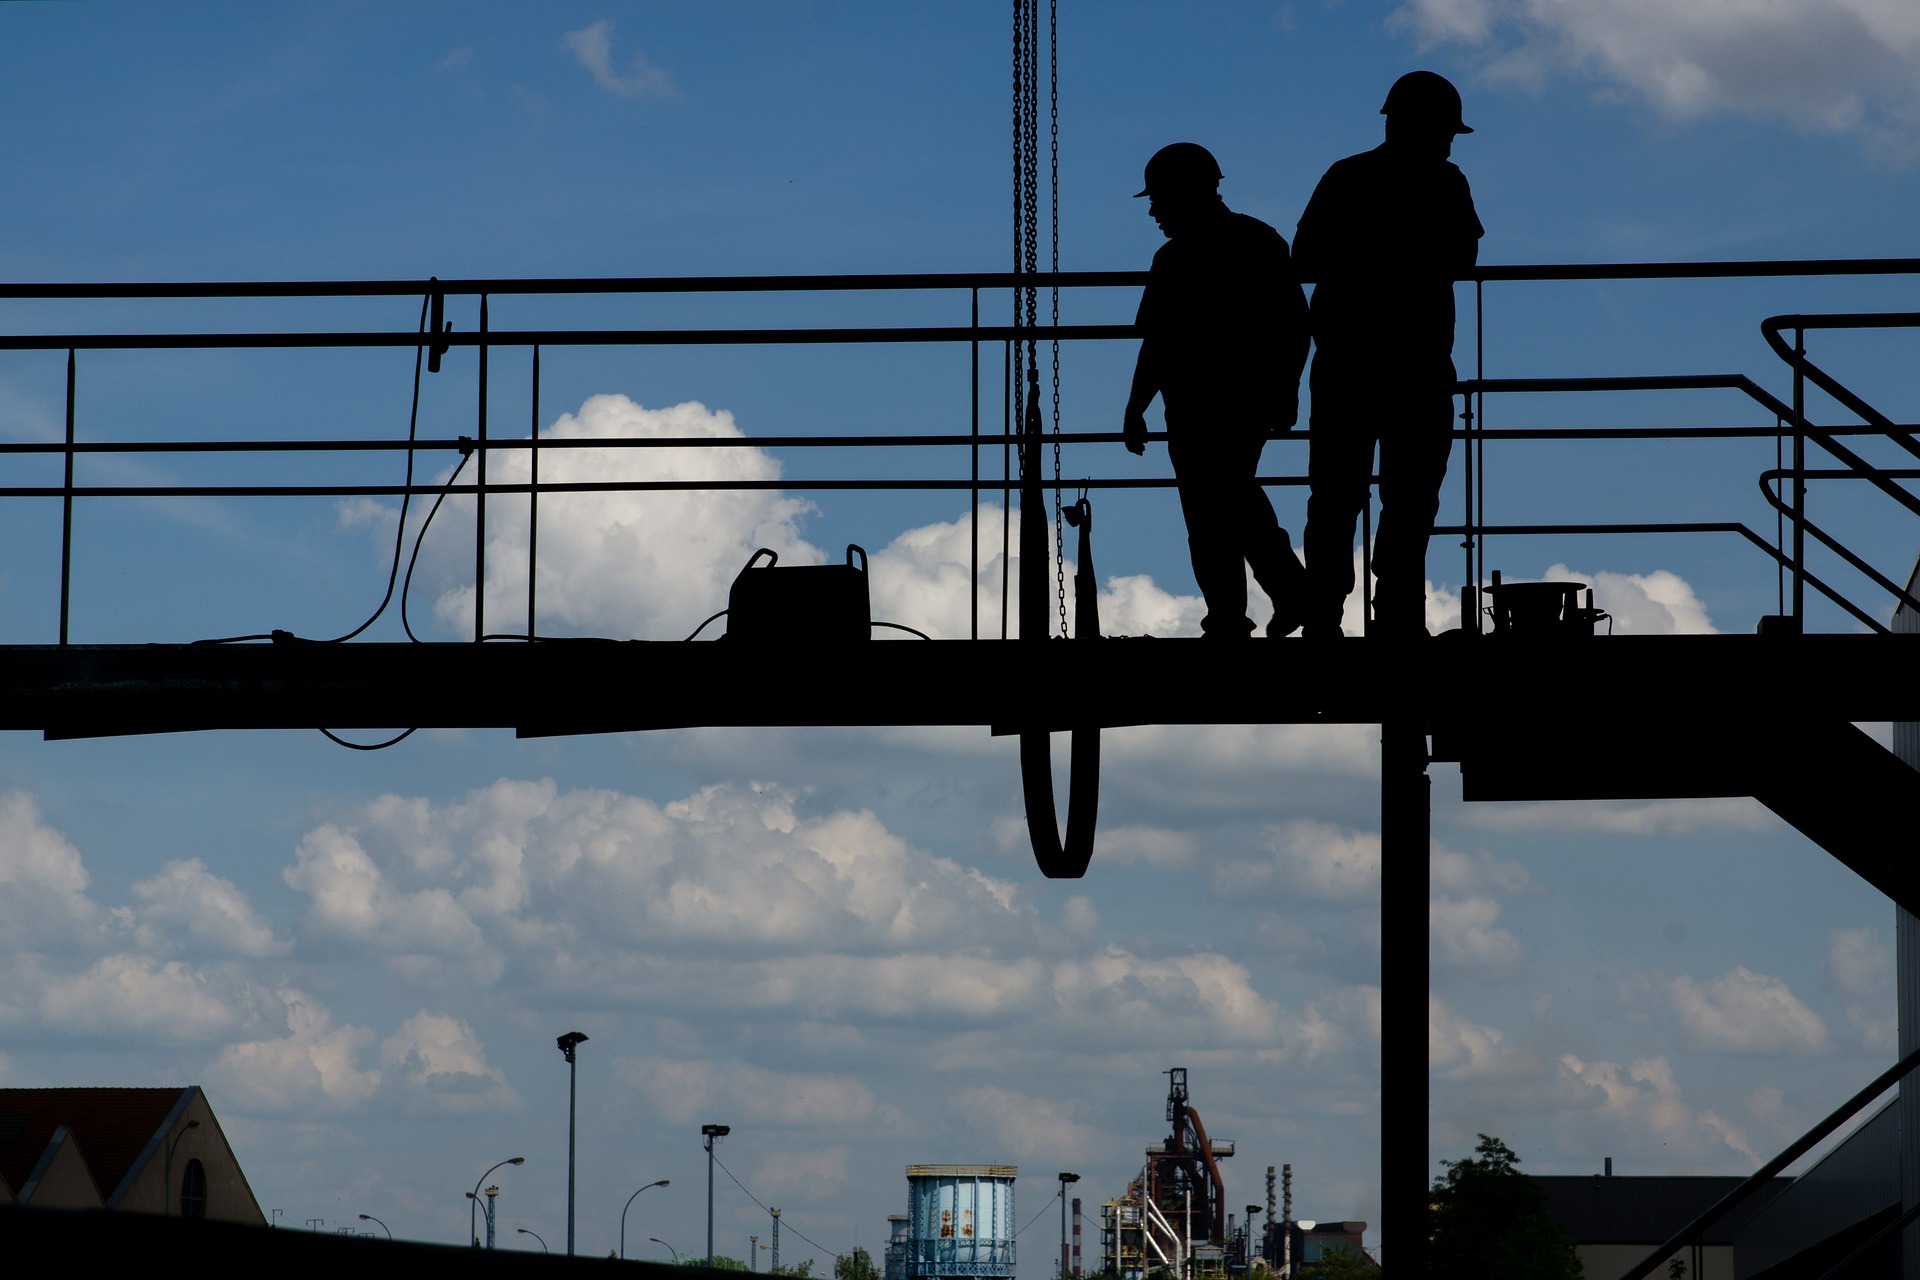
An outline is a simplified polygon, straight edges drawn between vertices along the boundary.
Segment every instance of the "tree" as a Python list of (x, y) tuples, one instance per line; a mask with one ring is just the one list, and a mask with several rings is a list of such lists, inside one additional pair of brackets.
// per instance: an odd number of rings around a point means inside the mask
[[(744, 1271), (748, 1269), (747, 1264), (738, 1259), (722, 1255), (714, 1255), (712, 1267), (717, 1270), (731, 1270)], [(706, 1258), (702, 1255), (681, 1255), (680, 1264), (684, 1266), (703, 1268), (707, 1266)]]
[(809, 1258), (797, 1263), (788, 1264), (772, 1269), (768, 1274), (795, 1278), (795, 1280), (811, 1280), (814, 1259)]
[(1517, 1169), (1521, 1159), (1500, 1140), (1481, 1133), (1474, 1158), (1441, 1162), (1446, 1172), (1434, 1181), (1430, 1193), (1429, 1276), (1441, 1280), (1576, 1280), (1583, 1275), (1573, 1241), (1545, 1209), (1545, 1194)]
[(1342, 1250), (1329, 1253), (1302, 1266), (1296, 1273), (1298, 1280), (1381, 1280), (1382, 1270), (1370, 1261), (1357, 1255)]
[(868, 1251), (863, 1247), (856, 1246), (850, 1252), (837, 1257), (834, 1264), (834, 1280), (880, 1280), (880, 1276)]

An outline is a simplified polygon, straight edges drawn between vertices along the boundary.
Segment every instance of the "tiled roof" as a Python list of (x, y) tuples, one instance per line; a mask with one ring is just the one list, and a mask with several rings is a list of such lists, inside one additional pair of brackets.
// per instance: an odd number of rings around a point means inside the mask
[(0, 1088), (0, 1175), (18, 1195), (59, 1125), (70, 1126), (102, 1195), (109, 1198), (187, 1092), (186, 1088)]

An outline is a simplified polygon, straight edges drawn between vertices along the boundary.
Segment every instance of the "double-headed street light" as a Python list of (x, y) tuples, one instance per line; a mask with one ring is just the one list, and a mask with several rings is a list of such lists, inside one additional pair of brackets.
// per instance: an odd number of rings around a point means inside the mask
[(557, 1044), (569, 1066), (570, 1074), (569, 1099), (569, 1152), (568, 1175), (567, 1256), (574, 1255), (575, 1199), (575, 1109), (577, 1070), (575, 1049), (589, 1039), (587, 1035), (576, 1031), (557, 1036)]
[(709, 1157), (707, 1209), (707, 1236), (706, 1265), (710, 1270), (713, 1266), (714, 1257), (713, 1242), (713, 1173), (714, 1161), (713, 1150), (716, 1141), (730, 1133), (730, 1126), (714, 1124), (703, 1124), (702, 1133), (705, 1139), (705, 1149)]
[(474, 1211), (478, 1204), (482, 1186), (490, 1175), (499, 1168), (509, 1165), (522, 1165), (525, 1161), (525, 1157), (514, 1157), (498, 1163), (487, 1170), (477, 1181), (473, 1190), (467, 1194), (470, 1201), (470, 1234), (474, 1248), (480, 1247)]
[(669, 1180), (663, 1179), (641, 1186), (630, 1196), (622, 1212), (620, 1229), (618, 1257), (624, 1261), (624, 1234), (626, 1214), (631, 1205), (641, 1192), (654, 1187), (664, 1187), (669, 1185)]
[(1081, 1179), (1079, 1174), (1068, 1172), (1062, 1172), (1058, 1174), (1061, 1185), (1061, 1249), (1059, 1274), (1062, 1280), (1070, 1280), (1071, 1273), (1067, 1226), (1067, 1188)]

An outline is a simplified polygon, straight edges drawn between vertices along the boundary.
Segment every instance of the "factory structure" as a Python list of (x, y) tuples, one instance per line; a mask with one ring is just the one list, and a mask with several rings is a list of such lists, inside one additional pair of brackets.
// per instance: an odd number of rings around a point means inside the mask
[[(1082, 1266), (1082, 1201), (1067, 1194), (1078, 1175), (1059, 1173), (1062, 1203), (1061, 1244), (1055, 1247), (1050, 1230), (1036, 1237), (1029, 1255), (1053, 1259), (1044, 1269), (1030, 1269), (1027, 1279), (1096, 1276), (1122, 1280), (1252, 1280), (1258, 1273), (1289, 1278), (1299, 1266), (1338, 1251), (1367, 1259), (1362, 1243), (1366, 1222), (1296, 1220), (1293, 1215), (1291, 1165), (1266, 1166), (1263, 1202), (1232, 1203), (1219, 1163), (1235, 1155), (1234, 1143), (1211, 1138), (1190, 1099), (1186, 1068), (1171, 1068), (1166, 1107), (1169, 1136), (1145, 1152), (1144, 1164), (1120, 1197), (1102, 1203), (1098, 1266)], [(908, 1213), (889, 1215), (884, 1280), (1015, 1280), (1016, 1235), (1039, 1222), (1020, 1223), (1015, 1211), (1016, 1166), (996, 1164), (908, 1165)]]
[[(1368, 1224), (1359, 1221), (1321, 1222), (1293, 1218), (1291, 1165), (1265, 1168), (1265, 1203), (1245, 1202), (1236, 1213), (1219, 1164), (1235, 1154), (1234, 1142), (1211, 1138), (1190, 1099), (1186, 1068), (1170, 1068), (1165, 1116), (1171, 1131), (1158, 1146), (1147, 1148), (1142, 1169), (1121, 1196), (1102, 1204), (1100, 1273), (1121, 1280), (1149, 1280), (1158, 1271), (1182, 1280), (1231, 1280), (1262, 1270), (1290, 1277), (1297, 1266), (1337, 1251), (1367, 1258), (1360, 1242)], [(1074, 1202), (1076, 1246), (1078, 1238), (1079, 1202)], [(1080, 1274), (1076, 1247), (1074, 1273)]]

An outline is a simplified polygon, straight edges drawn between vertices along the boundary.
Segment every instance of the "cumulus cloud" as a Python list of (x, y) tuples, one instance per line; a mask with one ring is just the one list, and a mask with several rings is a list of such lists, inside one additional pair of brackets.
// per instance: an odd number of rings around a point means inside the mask
[(99, 942), (107, 916), (87, 895), (90, 878), (78, 849), (58, 831), (44, 824), (36, 798), (23, 790), (0, 794), (0, 933), (14, 949)]
[(1370, 899), (1377, 894), (1380, 872), (1380, 835), (1376, 832), (1358, 832), (1311, 820), (1296, 820), (1267, 829), (1263, 843), (1270, 860), (1226, 864), (1215, 871), (1215, 892), (1227, 895), (1240, 894), (1275, 879), (1291, 894), (1318, 900), (1347, 901)]
[(1481, 831), (1511, 834), (1535, 832), (1590, 833), (1625, 836), (1647, 836), (1719, 830), (1756, 831), (1779, 825), (1780, 820), (1756, 800), (1744, 797), (1646, 801), (1576, 801), (1533, 804), (1477, 804), (1466, 807), (1456, 820), (1463, 826)]
[(1685, 1100), (1666, 1057), (1638, 1060), (1625, 1067), (1611, 1061), (1587, 1061), (1568, 1053), (1559, 1057), (1557, 1084), (1561, 1111), (1556, 1124), (1565, 1147), (1613, 1150), (1617, 1145), (1640, 1146), (1657, 1139), (1668, 1162), (1702, 1172), (1723, 1167), (1729, 1149), (1756, 1166), (1761, 1163), (1743, 1130), (1711, 1110), (1695, 1110)]
[(1502, 908), (1499, 902), (1487, 897), (1445, 898), (1430, 899), (1430, 949), (1433, 962), (1441, 968), (1474, 972), (1489, 976), (1503, 976), (1518, 972), (1526, 960), (1525, 948), (1508, 929), (1496, 927)]
[(1826, 984), (1844, 998), (1844, 1015), (1862, 1049), (1887, 1050), (1897, 1045), (1897, 1024), (1893, 979), (1894, 961), (1892, 948), (1869, 926), (1834, 931), (1823, 967)]
[(327, 1008), (297, 989), (287, 988), (276, 993), (284, 1008), (288, 1035), (230, 1044), (223, 1048), (208, 1074), (226, 1104), (238, 1110), (346, 1109), (367, 1100), (380, 1087), (379, 1070), (362, 1070), (359, 1058), (374, 1043), (375, 1033), (369, 1028), (353, 1026), (336, 1027)]
[(284, 953), (289, 945), (276, 938), (270, 924), (254, 910), (247, 895), (229, 880), (212, 874), (198, 858), (168, 862), (159, 875), (135, 884), (132, 891), (143, 904), (135, 910), (136, 936), (144, 950), (157, 952), (175, 948), (259, 958)]
[(519, 1105), (520, 1099), (499, 1070), (489, 1064), (479, 1039), (468, 1024), (451, 1016), (422, 1010), (407, 1019), (396, 1032), (381, 1044), (379, 1079), (405, 1090), (409, 1106), (454, 1114), (490, 1113)]
[(1920, 10), (1902, 0), (1692, 0), (1682, 5), (1653, 0), (1408, 0), (1395, 19), (1428, 46), (1451, 42), (1471, 47), (1487, 80), (1534, 85), (1568, 74), (1586, 76), (1611, 93), (1643, 101), (1669, 117), (1686, 119), (1727, 112), (1783, 122), (1809, 133), (1853, 133), (1911, 149), (1920, 121)]
[(1456, 1080), (1491, 1080), (1511, 1079), (1531, 1073), (1537, 1066), (1530, 1057), (1507, 1044), (1504, 1032), (1497, 1027), (1474, 1022), (1458, 1014), (1439, 998), (1430, 996), (1428, 1046), (1430, 1073)]
[(1018, 1161), (1057, 1154), (1062, 1159), (1076, 1159), (1093, 1148), (1097, 1131), (1074, 1118), (1079, 1105), (1075, 1099), (1057, 1100), (1034, 1097), (1016, 1090), (995, 1086), (976, 1086), (954, 1093), (948, 1106), (956, 1124), (988, 1145), (976, 1154), (982, 1162)]
[(724, 1113), (752, 1123), (758, 1128), (800, 1128), (860, 1123), (872, 1118), (878, 1104), (869, 1086), (848, 1075), (777, 1072), (734, 1061), (648, 1057), (620, 1060), (615, 1069), (620, 1080), (631, 1088), (663, 1119), (674, 1124), (694, 1124), (701, 1116)]
[(127, 953), (103, 956), (80, 973), (46, 975), (39, 991), (40, 1014), (46, 1023), (65, 1032), (100, 1038), (172, 1042), (205, 1040), (226, 1033), (241, 1020), (241, 1011), (213, 979), (181, 961), (161, 962), (151, 957)]
[(679, 95), (667, 71), (651, 66), (638, 52), (633, 57), (627, 74), (615, 72), (612, 51), (613, 21), (602, 19), (585, 28), (567, 33), (562, 37), (562, 45), (590, 72), (601, 87), (620, 96), (672, 99)]
[(1819, 1052), (1829, 1047), (1829, 1035), (1824, 1022), (1779, 979), (1738, 966), (1718, 978), (1703, 983), (1682, 975), (1669, 983), (1669, 1002), (1686, 1035), (1697, 1047), (1735, 1053)]

